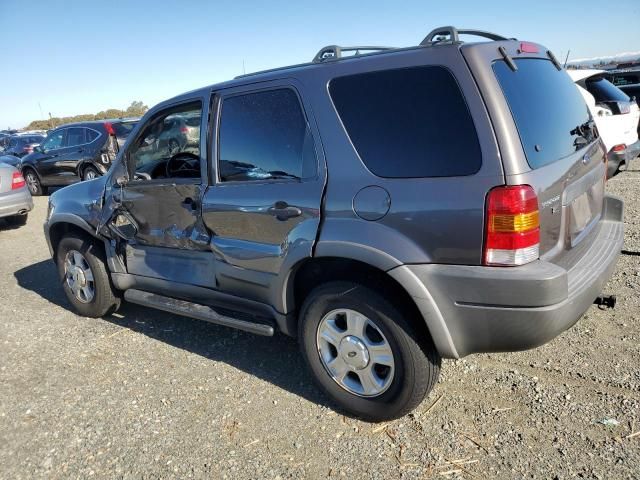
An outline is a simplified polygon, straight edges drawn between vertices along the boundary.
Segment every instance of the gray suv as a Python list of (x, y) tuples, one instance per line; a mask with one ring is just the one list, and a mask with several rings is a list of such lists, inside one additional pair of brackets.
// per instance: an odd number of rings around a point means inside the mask
[[(491, 33), (443, 27), (432, 31), (419, 46), (407, 48), (324, 47), (310, 63), (243, 76), (179, 96), (153, 107), (131, 133), (107, 176), (61, 189), (51, 196), (44, 230), (66, 294), (79, 315), (94, 317), (109, 315), (123, 300), (267, 336), (280, 332), (298, 338), (311, 375), (339, 408), (371, 421), (396, 418), (414, 409), (437, 383), (442, 358), (460, 358), (476, 352), (516, 351), (542, 345), (573, 325), (591, 305), (614, 269), (623, 239), (623, 202), (605, 194), (606, 155), (583, 99), (552, 53), (541, 45), (504, 38)], [(167, 117), (188, 119), (197, 126), (195, 147), (150, 148), (163, 134)], [(482, 42), (462, 43), (458, 34), (480, 35)]]

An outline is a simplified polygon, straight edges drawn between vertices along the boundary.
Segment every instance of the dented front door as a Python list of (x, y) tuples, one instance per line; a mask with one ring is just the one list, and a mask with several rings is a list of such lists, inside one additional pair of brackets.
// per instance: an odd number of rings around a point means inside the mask
[(202, 184), (183, 184), (170, 181), (164, 184), (142, 182), (135, 184), (130, 184), (123, 187), (121, 209), (127, 212), (132, 218), (136, 225), (135, 243), (140, 246), (146, 246), (194, 250), (206, 250), (208, 246), (209, 236), (200, 219), (200, 201), (202, 194)]
[(148, 114), (141, 125), (127, 142), (125, 149), (112, 169), (106, 184), (102, 217), (98, 230), (114, 239), (117, 253), (122, 259), (128, 274), (165, 280), (171, 282), (216, 288), (213, 255), (209, 247), (210, 235), (202, 221), (202, 197), (207, 184), (207, 165), (201, 153), (206, 145), (206, 136), (187, 138), (181, 130), (172, 127), (177, 121), (194, 123), (195, 119), (200, 118), (200, 132), (207, 132), (208, 106), (201, 98), (194, 97), (165, 107), (157, 107)]
[(166, 183), (168, 184), (141, 184), (125, 186), (122, 193), (123, 200), (119, 211), (124, 213), (115, 217), (115, 221), (131, 222), (135, 233), (132, 239), (126, 240), (124, 251), (128, 273), (141, 276), (155, 278), (177, 283), (216, 288), (214, 257), (209, 247), (210, 235), (201, 220), (201, 207), (202, 185), (195, 184)]

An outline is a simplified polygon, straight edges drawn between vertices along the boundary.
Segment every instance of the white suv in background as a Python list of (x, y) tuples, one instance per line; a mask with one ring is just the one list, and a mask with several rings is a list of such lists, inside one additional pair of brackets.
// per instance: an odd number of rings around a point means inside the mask
[(619, 172), (620, 166), (625, 164), (628, 169), (630, 163), (640, 152), (640, 142), (638, 136), (638, 125), (640, 121), (640, 110), (637, 104), (622, 91), (603, 77), (606, 71), (590, 69), (586, 70), (566, 70), (577, 86), (591, 112), (602, 140), (608, 152), (608, 167), (607, 178), (610, 178)]

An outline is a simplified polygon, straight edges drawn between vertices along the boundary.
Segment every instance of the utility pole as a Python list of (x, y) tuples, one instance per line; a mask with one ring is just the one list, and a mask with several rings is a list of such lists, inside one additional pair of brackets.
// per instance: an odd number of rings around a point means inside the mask
[(51, 112), (47, 113), (49, 114), (49, 124), (51, 130), (53, 128), (52, 121), (52, 117)]
[(566, 56), (564, 64), (564, 68), (566, 69), (567, 64), (570, 53), (570, 49), (569, 49)]

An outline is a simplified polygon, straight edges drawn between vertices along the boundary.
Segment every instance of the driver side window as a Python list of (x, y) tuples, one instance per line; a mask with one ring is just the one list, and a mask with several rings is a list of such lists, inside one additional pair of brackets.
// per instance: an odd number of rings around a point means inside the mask
[(63, 129), (58, 131), (52, 132), (47, 138), (42, 145), (43, 151), (49, 151), (58, 149), (62, 148), (64, 140), (66, 129)]
[(202, 111), (202, 102), (194, 102), (168, 109), (153, 116), (146, 124), (130, 147), (128, 154), (128, 160), (130, 169), (135, 171), (136, 180), (149, 179), (174, 178), (200, 178), (200, 131)]

